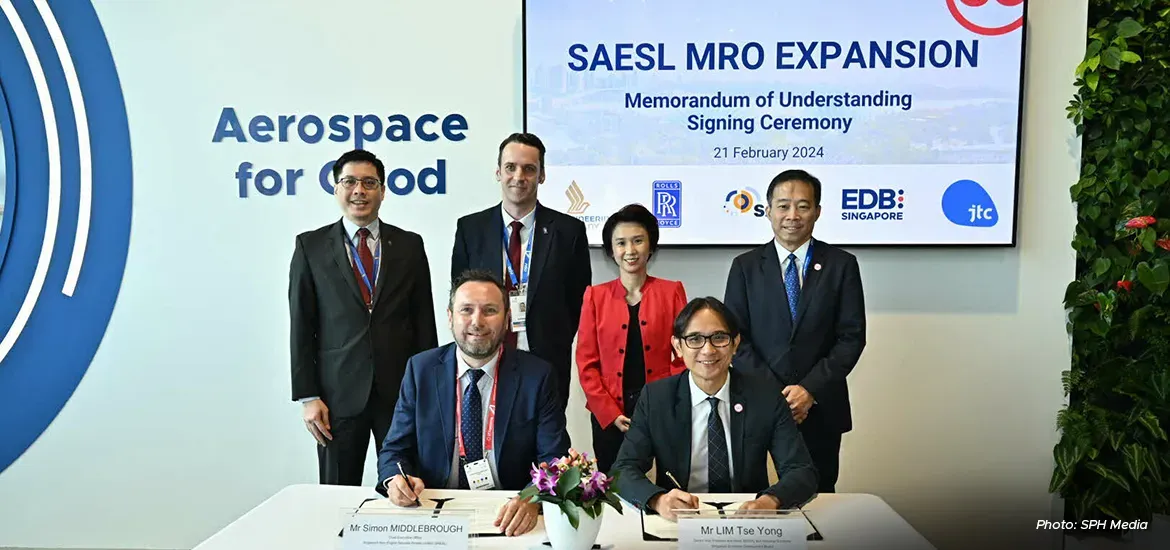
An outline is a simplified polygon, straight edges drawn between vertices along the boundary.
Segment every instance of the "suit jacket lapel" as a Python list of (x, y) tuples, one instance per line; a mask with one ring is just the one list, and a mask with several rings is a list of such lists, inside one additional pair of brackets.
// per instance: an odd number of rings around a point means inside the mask
[(497, 465), (504, 463), (503, 452), (511, 413), (513, 409), (520, 384), (520, 377), (517, 362), (517, 354), (505, 352), (496, 370), (497, 398), (493, 448)]
[(339, 220), (335, 225), (330, 237), (327, 241), (330, 250), (327, 251), (333, 258), (339, 269), (345, 285), (350, 288), (354, 297), (364, 309), (365, 304), (356, 280), (353, 274), (353, 267), (348, 252), (348, 246), (343, 239), (347, 238), (344, 227)]
[(538, 203), (535, 211), (533, 233), (534, 242), (530, 270), (528, 297), (532, 296), (543, 272), (543, 268), (549, 255), (552, 238), (550, 228), (550, 217), (544, 207)]
[[(456, 377), (458, 372), (456, 361), (455, 347), (452, 343), (443, 355), (442, 362), (437, 382), (435, 383), (436, 401), (439, 405), (443, 441), (447, 444), (444, 463), (448, 470), (447, 475), (441, 479), (445, 480), (450, 477), (450, 457), (454, 456), (455, 448), (455, 407)], [(421, 427), (416, 426), (416, 430)]]
[(790, 338), (793, 331), (788, 299), (785, 290), (783, 273), (780, 267), (780, 259), (776, 250), (775, 242), (770, 242), (765, 245), (760, 258), (760, 265), (763, 279), (766, 283), (766, 288), (770, 289), (775, 288), (776, 292), (766, 292), (762, 294), (773, 296), (769, 308), (779, 319), (779, 333), (776, 337), (785, 336)]
[(393, 246), (389, 226), (383, 222), (380, 226), (381, 255), (378, 275), (375, 284), (373, 302), (376, 307), (381, 297), (387, 294), (382, 290), (387, 287), (392, 287), (397, 278), (402, 277), (402, 270), (393, 269), (389, 266), (400, 266), (404, 264), (406, 250), (401, 246)]
[(674, 407), (674, 417), (672, 423), (675, 432), (671, 434), (674, 441), (676, 450), (675, 455), (679, 461), (679, 470), (670, 472), (681, 485), (683, 490), (688, 489), (691, 468), (692, 412), (690, 389), (688, 379), (689, 371), (678, 378), (678, 387)]
[(811, 252), (808, 264), (810, 266), (805, 276), (800, 294), (800, 298), (798, 302), (797, 315), (792, 332), (793, 339), (801, 321), (805, 318), (811, 302), (815, 302), (814, 298), (817, 285), (821, 278), (821, 270), (815, 267), (820, 265), (823, 258), (823, 246), (816, 246), (814, 241), (810, 241)]
[(507, 273), (503, 266), (504, 250), (503, 240), (504, 232), (504, 224), (502, 212), (502, 205), (498, 205), (490, 211), (488, 218), (490, 227), (486, 228), (484, 235), (486, 239), (482, 248), (484, 256), (484, 268), (500, 277), (506, 284)]
[(730, 434), (732, 446), (730, 450), (732, 464), (739, 476), (732, 475), (732, 492), (737, 493), (742, 492), (739, 480), (744, 478), (747, 471), (746, 463), (743, 453), (743, 435), (746, 412), (736, 411), (736, 404), (742, 404), (743, 400), (742, 388), (736, 372), (733, 370), (729, 372), (730, 396), (729, 408), (731, 417), (730, 422)]

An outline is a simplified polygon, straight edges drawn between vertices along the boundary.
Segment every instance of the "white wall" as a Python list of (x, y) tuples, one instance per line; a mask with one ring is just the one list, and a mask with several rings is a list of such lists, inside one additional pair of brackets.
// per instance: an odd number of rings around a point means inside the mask
[[(97, 4), (121, 77), (131, 125), (136, 187), (131, 253), (117, 308), (102, 347), (78, 390), (47, 432), (0, 479), (0, 547), (189, 548), (287, 484), (316, 481), (315, 449), (288, 397), (286, 270), (294, 233), (334, 220), (337, 207), (322, 193), (241, 201), (233, 195), (231, 172), (241, 159), (313, 168), (343, 149), (338, 146), (238, 146), (209, 144), (219, 106), (228, 105), (253, 112), (461, 112), (470, 122), (469, 140), (456, 144), (402, 144), (371, 148), (384, 157), (419, 162), (448, 157), (448, 196), (387, 198), (383, 217), (424, 234), (437, 289), (445, 289), (454, 217), (499, 197), (492, 175), (497, 140), (520, 126), (519, 2), (395, 2), (349, 10), (347, 3), (304, 3), (289, 11), (279, 2), (220, 2), (211, 3), (101, 2)], [(1061, 298), (1075, 266), (1069, 243), (1075, 221), (1067, 190), (1077, 176), (1079, 144), (1063, 110), (1073, 92), (1072, 73), (1083, 52), (1087, 0), (1031, 0), (1018, 248), (1014, 249), (858, 250), (866, 289), (870, 343), (851, 379), (856, 429), (844, 438), (839, 491), (879, 494), (941, 549), (962, 548), (1009, 531), (1041, 546), (1047, 534), (1030, 529), (1050, 512), (1049, 481), (1056, 412), (1063, 403), (1059, 377), (1070, 361)], [(657, 276), (685, 280), (689, 295), (722, 295), (727, 266), (738, 250), (665, 250), (652, 268)], [(570, 432), (575, 442), (589, 441), (589, 424), (578, 389), (571, 400)], [(469, 48), (464, 38), (430, 41), (429, 20), (461, 37), (481, 37)], [(595, 280), (614, 276), (608, 264), (595, 256)], [(245, 239), (253, 256), (224, 252)], [(325, 59), (311, 73), (298, 68), (302, 59)], [(435, 73), (429, 65), (473, 68)], [(400, 53), (406, 43), (420, 49), (414, 57)], [(431, 83), (417, 83), (416, 74), (436, 74)]]

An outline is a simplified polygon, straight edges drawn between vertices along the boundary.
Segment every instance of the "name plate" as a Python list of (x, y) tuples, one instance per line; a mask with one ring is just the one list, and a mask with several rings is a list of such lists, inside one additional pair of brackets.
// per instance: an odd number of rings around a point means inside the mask
[(469, 549), (470, 516), (465, 514), (435, 514), (386, 513), (382, 514), (359, 514), (351, 519), (344, 532), (342, 550), (368, 550), (372, 548), (402, 549), (425, 548), (429, 550), (441, 549), (464, 550)]
[(781, 517), (738, 517), (732, 516), (718, 517), (704, 515), (692, 517), (680, 516), (678, 524), (679, 548), (687, 550), (773, 549), (802, 550), (807, 548), (806, 531), (803, 518)]

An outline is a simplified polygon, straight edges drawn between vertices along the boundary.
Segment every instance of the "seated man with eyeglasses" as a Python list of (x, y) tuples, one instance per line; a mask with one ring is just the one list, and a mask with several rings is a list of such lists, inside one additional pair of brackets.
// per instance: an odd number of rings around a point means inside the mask
[[(696, 298), (686, 305), (674, 322), (672, 344), (676, 354), (682, 357), (688, 371), (648, 384), (641, 395), (613, 468), (621, 474), (618, 483), (621, 496), (641, 509), (651, 509), (669, 519), (676, 519), (673, 510), (698, 508), (698, 500), (693, 493), (754, 493), (756, 498), (740, 505), (739, 510), (796, 508), (811, 499), (817, 488), (817, 473), (786, 402), (776, 397), (779, 389), (774, 379), (729, 368), (740, 339), (737, 323), (725, 305), (713, 297)], [(770, 452), (779, 480), (770, 485), (766, 461)], [(651, 483), (645, 474), (656, 460), (657, 483)]]

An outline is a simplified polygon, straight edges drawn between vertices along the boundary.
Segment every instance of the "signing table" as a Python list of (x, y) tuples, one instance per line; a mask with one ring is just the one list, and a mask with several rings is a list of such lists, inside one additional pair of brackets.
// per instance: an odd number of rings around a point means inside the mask
[[(331, 550), (342, 547), (339, 532), (358, 506), (371, 510), (390, 505), (369, 488), (310, 485), (293, 485), (282, 490), (197, 546), (194, 550), (245, 550), (268, 549), (293, 550)], [(934, 550), (932, 546), (889, 506), (878, 497), (866, 494), (821, 494), (802, 508), (823, 539), (808, 541), (808, 548), (815, 550), (873, 549)], [(605, 549), (662, 549), (677, 547), (675, 542), (643, 541), (643, 524), (638, 510), (626, 504), (622, 515), (607, 507), (597, 542)], [(474, 549), (505, 548), (511, 550), (546, 549), (542, 518), (534, 530), (521, 537), (486, 537), (473, 539)], [(495, 496), (505, 500), (516, 492), (480, 492), (445, 490), (427, 490), (422, 494), (423, 500), (433, 498), (458, 500), (461, 495), (478, 499)], [(749, 500), (755, 495), (715, 495), (710, 498)], [(489, 519), (491, 512), (483, 512), (479, 521)]]

